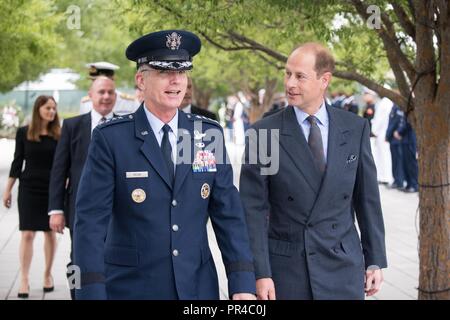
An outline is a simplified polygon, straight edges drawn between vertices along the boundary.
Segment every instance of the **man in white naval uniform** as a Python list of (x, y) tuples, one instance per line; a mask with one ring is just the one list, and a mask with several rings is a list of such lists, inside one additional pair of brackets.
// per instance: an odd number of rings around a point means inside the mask
[[(116, 102), (113, 109), (114, 114), (118, 115), (122, 115), (131, 113), (135, 112), (139, 105), (135, 100), (133, 96), (116, 90)], [(102, 75), (114, 80), (114, 76), (115, 70), (119, 69), (119, 66), (113, 64), (108, 62), (100, 61), (102, 62), (96, 62), (85, 64), (89, 69), (89, 78), (94, 81), (98, 76)], [(80, 106), (80, 114), (83, 114), (92, 111), (92, 102), (89, 96), (86, 96), (81, 99)]]

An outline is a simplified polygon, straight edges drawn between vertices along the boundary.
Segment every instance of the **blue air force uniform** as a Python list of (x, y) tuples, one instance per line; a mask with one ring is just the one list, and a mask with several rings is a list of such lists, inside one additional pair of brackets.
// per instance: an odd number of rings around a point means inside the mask
[[(393, 186), (401, 189), (404, 187), (404, 183), (406, 180), (406, 186), (404, 190), (408, 192), (418, 192), (418, 166), (416, 156), (417, 146), (415, 133), (412, 127), (408, 122), (404, 113), (397, 105), (394, 105), (389, 116), (389, 122), (386, 134), (386, 139), (390, 144), (392, 160), (392, 166), (394, 181)], [(396, 139), (394, 135), (396, 130), (402, 139)]]
[[(177, 161), (173, 181), (155, 132), (149, 122), (146, 107), (143, 103), (135, 113), (113, 119), (95, 129), (78, 191), (74, 237), (75, 264), (81, 269), (81, 289), (76, 290), (77, 299), (219, 299), (219, 292), (217, 274), (208, 244), (206, 223), (211, 219), (227, 273), (229, 294), (240, 293), (255, 293), (255, 278), (245, 219), (237, 189), (233, 186), (233, 172), (226, 155), (222, 129), (217, 122), (200, 116), (178, 112), (178, 157), (188, 160), (181, 163)], [(169, 31), (168, 35), (176, 42), (182, 37), (185, 41), (192, 34), (182, 31)], [(183, 47), (183, 39), (174, 45), (167, 40), (168, 45)], [(145, 41), (156, 40), (153, 36), (147, 37)], [(171, 67), (187, 67), (182, 63)], [(164, 33), (160, 39), (167, 41)]]

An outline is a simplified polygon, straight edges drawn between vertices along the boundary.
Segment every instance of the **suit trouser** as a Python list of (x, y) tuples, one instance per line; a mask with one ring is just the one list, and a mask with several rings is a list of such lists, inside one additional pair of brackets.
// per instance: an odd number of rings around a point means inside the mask
[(404, 159), (403, 158), (403, 148), (402, 144), (398, 143), (390, 143), (390, 147), (392, 160), (392, 172), (394, 179), (394, 184), (398, 187), (403, 187), (405, 179)]
[(414, 144), (402, 144), (403, 150), (402, 149), (404, 163), (403, 163), (405, 170), (405, 179), (407, 183), (407, 188), (411, 188), (418, 189), (418, 165), (416, 157), (416, 148)]

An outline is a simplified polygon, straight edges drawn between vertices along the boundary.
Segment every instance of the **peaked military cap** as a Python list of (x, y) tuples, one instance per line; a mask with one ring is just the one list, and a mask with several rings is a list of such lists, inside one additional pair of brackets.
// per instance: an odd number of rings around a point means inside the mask
[(86, 64), (86, 67), (90, 68), (89, 69), (89, 78), (94, 79), (99, 76), (103, 75), (107, 77), (112, 78), (114, 75), (115, 70), (119, 69), (119, 66), (113, 64), (108, 62), (102, 61), (98, 62), (94, 62)]
[(130, 44), (126, 50), (126, 56), (128, 59), (136, 62), (138, 67), (145, 64), (155, 69), (164, 70), (188, 70), (192, 69), (192, 58), (201, 50), (201, 40), (194, 34), (184, 30), (164, 30), (145, 35), (139, 38)]

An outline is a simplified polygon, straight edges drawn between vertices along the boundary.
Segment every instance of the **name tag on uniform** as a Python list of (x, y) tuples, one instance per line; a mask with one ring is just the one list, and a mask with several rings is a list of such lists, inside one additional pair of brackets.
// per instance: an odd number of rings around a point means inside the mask
[(148, 176), (148, 171), (140, 171), (136, 172), (126, 172), (126, 178), (147, 178)]

